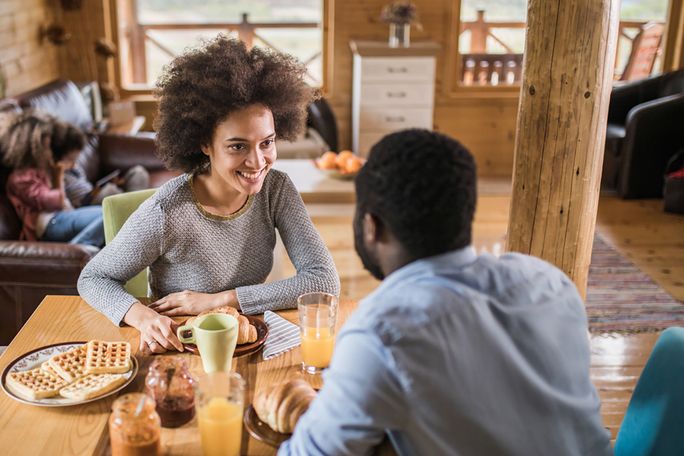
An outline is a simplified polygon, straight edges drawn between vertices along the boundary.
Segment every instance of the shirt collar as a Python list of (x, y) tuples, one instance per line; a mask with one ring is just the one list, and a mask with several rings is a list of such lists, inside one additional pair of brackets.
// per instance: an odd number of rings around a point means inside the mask
[(429, 275), (434, 275), (441, 271), (458, 269), (474, 262), (477, 258), (477, 254), (474, 248), (470, 245), (463, 248), (455, 250), (442, 254), (420, 259), (412, 262), (398, 269), (387, 276), (376, 290), (376, 292), (380, 292), (404, 280), (418, 276)]

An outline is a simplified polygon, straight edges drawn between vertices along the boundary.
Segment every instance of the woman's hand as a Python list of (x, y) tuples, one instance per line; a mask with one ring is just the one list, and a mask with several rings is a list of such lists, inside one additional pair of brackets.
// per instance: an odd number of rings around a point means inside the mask
[(150, 308), (163, 315), (169, 316), (194, 315), (219, 307), (229, 305), (237, 307), (237, 300), (234, 290), (214, 294), (202, 293), (187, 290), (170, 294), (151, 304)]
[(140, 348), (145, 354), (154, 353), (162, 353), (171, 350), (183, 351), (183, 346), (176, 335), (177, 324), (171, 318), (162, 315), (138, 302), (131, 307), (124, 317), (124, 322), (138, 329), (141, 333), (140, 342)]

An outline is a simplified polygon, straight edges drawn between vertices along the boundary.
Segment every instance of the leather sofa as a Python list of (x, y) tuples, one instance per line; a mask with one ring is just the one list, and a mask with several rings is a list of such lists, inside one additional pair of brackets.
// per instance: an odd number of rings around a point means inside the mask
[(670, 158), (684, 146), (684, 129), (681, 124), (684, 117), (684, 70), (680, 70), (618, 86), (612, 89), (609, 108), (602, 182), (604, 188), (617, 189), (618, 194), (624, 198), (657, 198), (662, 196), (665, 168)]
[[(10, 170), (0, 168), (0, 345), (7, 345), (47, 294), (77, 295), (76, 281), (84, 265), (97, 253), (97, 249), (87, 246), (62, 243), (18, 241), (21, 223), (6, 195), (6, 180)], [(157, 186), (169, 179), (173, 174), (166, 170), (162, 162), (156, 157), (153, 137), (143, 135), (137, 136), (113, 135), (95, 132), (91, 113), (77, 86), (71, 81), (58, 80), (26, 93), (0, 101), (0, 110), (16, 110), (30, 107), (42, 109), (78, 126), (88, 133), (88, 143), (78, 159), (92, 182), (116, 169), (124, 171), (136, 164), (144, 166), (150, 172), (151, 184)]]

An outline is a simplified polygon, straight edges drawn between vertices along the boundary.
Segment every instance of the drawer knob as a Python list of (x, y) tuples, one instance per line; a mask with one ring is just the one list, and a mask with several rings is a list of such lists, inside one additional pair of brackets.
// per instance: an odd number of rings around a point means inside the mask
[(405, 120), (406, 119), (402, 116), (386, 116), (385, 120), (388, 122), (404, 122)]
[(406, 73), (408, 72), (408, 68), (404, 67), (396, 67), (398, 68), (392, 67), (388, 67), (387, 69), (388, 73)]
[(406, 92), (402, 91), (397, 91), (399, 92), (387, 92), (387, 97), (390, 98), (405, 98), (406, 96)]

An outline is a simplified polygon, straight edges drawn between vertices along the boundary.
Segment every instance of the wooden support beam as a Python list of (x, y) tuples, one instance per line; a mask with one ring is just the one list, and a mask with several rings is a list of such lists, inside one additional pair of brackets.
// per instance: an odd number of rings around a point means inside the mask
[(596, 218), (609, 98), (611, 89), (619, 19), (619, 0), (529, 0), (524, 68), (517, 122), (511, 210), (508, 231), (508, 249), (540, 257), (558, 266), (572, 278), (584, 297)]
[(678, 70), (684, 67), (684, 0), (671, 0), (669, 4), (662, 66), (663, 72)]

